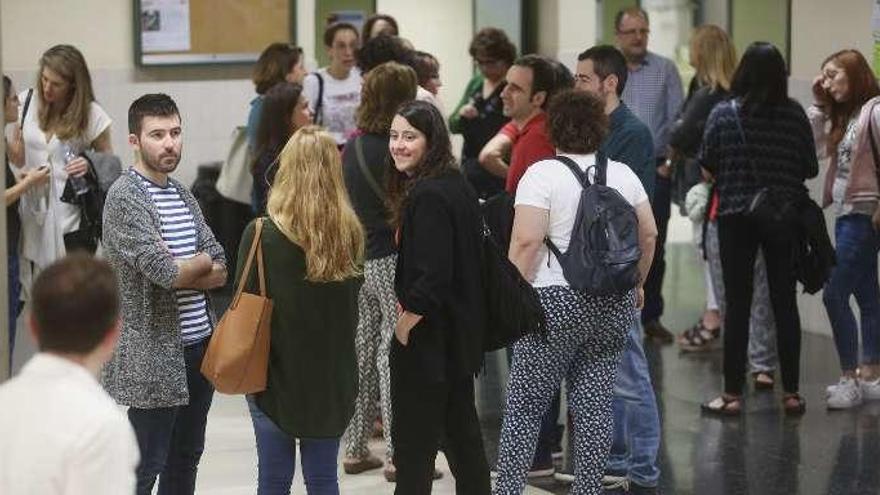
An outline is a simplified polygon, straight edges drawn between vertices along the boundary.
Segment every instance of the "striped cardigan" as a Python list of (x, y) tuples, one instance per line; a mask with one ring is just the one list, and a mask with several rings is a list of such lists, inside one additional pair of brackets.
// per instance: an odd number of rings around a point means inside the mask
[[(118, 345), (113, 357), (102, 372), (102, 382), (108, 393), (120, 404), (140, 408), (154, 408), (186, 405), (189, 400), (183, 348), (179, 324), (176, 293), (172, 285), (179, 271), (161, 236), (159, 215), (143, 182), (132, 173), (124, 173), (109, 190), (104, 208), (103, 229), (104, 254), (115, 269), (119, 285), (123, 326)], [(224, 251), (207, 225), (196, 200), (187, 188), (169, 177), (193, 214), (196, 228), (198, 251), (207, 253), (214, 261), (225, 265)], [(208, 310), (213, 327), (216, 320), (209, 299)]]

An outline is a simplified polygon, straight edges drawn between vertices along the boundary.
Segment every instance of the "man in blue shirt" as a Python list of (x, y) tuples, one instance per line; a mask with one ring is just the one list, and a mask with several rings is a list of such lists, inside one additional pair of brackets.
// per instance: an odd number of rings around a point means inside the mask
[(683, 87), (676, 67), (673, 61), (655, 54), (647, 50), (648, 38), (650, 32), (647, 12), (637, 7), (632, 7), (619, 11), (615, 19), (617, 44), (626, 60), (628, 71), (628, 81), (622, 93), (622, 99), (639, 119), (649, 126), (653, 137), (653, 151), (657, 168), (652, 205), (658, 229), (658, 236), (653, 264), (645, 283), (645, 303), (642, 313), (645, 334), (664, 343), (671, 343), (675, 337), (659, 321), (663, 313), (662, 285), (665, 269), (664, 248), (668, 223), (671, 211), (670, 184), (671, 169), (666, 159), (670, 128), (678, 115), (683, 99)]
[[(660, 438), (659, 414), (645, 354), (641, 342), (641, 323), (637, 316), (628, 334), (627, 343), (622, 355), (614, 390), (613, 406), (614, 428), (613, 442), (603, 481), (607, 493), (655, 493), (659, 478), (657, 460)], [(605, 102), (605, 111), (610, 120), (609, 133), (600, 148), (609, 159), (626, 164), (638, 175), (650, 197), (654, 190), (656, 170), (651, 130), (619, 99), (627, 83), (628, 71), (624, 57), (615, 47), (603, 45), (590, 48), (579, 55), (575, 79), (575, 89), (589, 92)], [(564, 472), (559, 478), (565, 480)]]

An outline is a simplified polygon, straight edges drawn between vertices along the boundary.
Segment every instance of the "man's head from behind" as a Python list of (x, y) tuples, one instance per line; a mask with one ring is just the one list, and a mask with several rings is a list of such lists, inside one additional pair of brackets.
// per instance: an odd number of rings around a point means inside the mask
[(599, 45), (582, 52), (578, 57), (577, 69), (575, 77), (575, 89), (582, 91), (586, 91), (595, 95), (603, 102), (607, 102), (609, 95), (619, 98), (622, 94), (627, 80), (628, 71), (624, 57), (615, 47), (608, 45)]
[(524, 120), (533, 114), (545, 108), (554, 89), (556, 82), (556, 76), (553, 64), (548, 60), (538, 55), (530, 54), (518, 58), (507, 72), (507, 84), (501, 94), (504, 115), (516, 120)]
[(108, 263), (85, 254), (71, 254), (51, 264), (39, 274), (32, 288), (33, 299), (30, 317), (30, 326), (41, 351), (82, 358), (93, 357), (102, 365), (112, 355), (119, 332), (119, 296), (116, 276)]
[(168, 174), (174, 171), (180, 162), (182, 147), (182, 133), (180, 113), (176, 104), (172, 98), (164, 94), (146, 94), (134, 101), (128, 111), (129, 143), (137, 154), (142, 164), (151, 171), (163, 174)]

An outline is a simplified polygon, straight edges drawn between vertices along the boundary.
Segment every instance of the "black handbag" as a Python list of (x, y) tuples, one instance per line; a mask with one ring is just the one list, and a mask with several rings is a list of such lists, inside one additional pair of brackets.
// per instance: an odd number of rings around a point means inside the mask
[(482, 235), (482, 260), (484, 289), (486, 297), (487, 326), (484, 335), (483, 348), (486, 353), (510, 346), (526, 334), (533, 333), (546, 334), (546, 319), (536, 291), (522, 276), (498, 245), (488, 227), (484, 221)]

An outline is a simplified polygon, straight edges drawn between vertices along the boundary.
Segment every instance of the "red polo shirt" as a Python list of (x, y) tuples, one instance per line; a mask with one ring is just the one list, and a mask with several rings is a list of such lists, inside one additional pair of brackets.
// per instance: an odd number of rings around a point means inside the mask
[(519, 182), (529, 166), (538, 161), (555, 156), (555, 148), (551, 143), (546, 132), (545, 124), (547, 119), (545, 111), (533, 116), (520, 130), (512, 121), (507, 123), (499, 132), (510, 138), (513, 143), (509, 167), (507, 175), (505, 188), (507, 192), (514, 196)]

